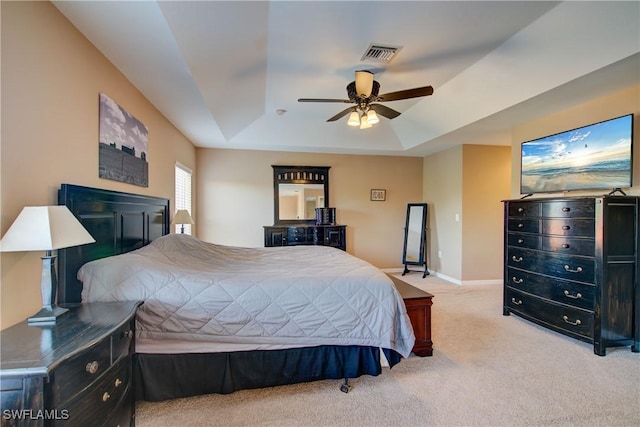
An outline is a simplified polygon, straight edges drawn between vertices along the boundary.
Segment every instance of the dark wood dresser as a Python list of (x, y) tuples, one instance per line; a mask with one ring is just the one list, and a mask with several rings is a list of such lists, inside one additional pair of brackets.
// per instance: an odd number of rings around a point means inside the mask
[(81, 426), (85, 425), (122, 426), (135, 424), (135, 404), (132, 386), (132, 358), (135, 336), (135, 314), (140, 302), (115, 303), (66, 304), (70, 311), (57, 319), (55, 326), (28, 326), (26, 321), (3, 330), (0, 337), (2, 345), (1, 352), (0, 389), (2, 408), (2, 426), (39, 426), (60, 425)]
[(640, 197), (603, 196), (595, 197), (531, 199), (523, 200), (508, 200), (504, 202), (504, 282), (503, 315), (513, 313), (550, 329), (586, 342), (593, 343), (595, 354), (605, 356), (607, 346), (631, 345), (634, 352), (640, 351), (640, 322), (638, 310), (640, 296), (638, 251), (639, 233), (638, 214)]
[(330, 246), (346, 250), (346, 225), (319, 225), (297, 224), (295, 225), (284, 225), (264, 226), (264, 243), (265, 247), (281, 246), (308, 245), (315, 245)]

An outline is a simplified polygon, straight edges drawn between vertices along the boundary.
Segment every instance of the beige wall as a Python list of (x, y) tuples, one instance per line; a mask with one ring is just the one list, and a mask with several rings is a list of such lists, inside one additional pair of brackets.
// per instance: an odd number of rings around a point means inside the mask
[[(199, 238), (219, 244), (259, 247), (264, 245), (263, 225), (273, 225), (273, 165), (330, 166), (330, 184), (329, 205), (336, 208), (337, 223), (347, 225), (347, 251), (381, 268), (400, 268), (402, 264), (403, 237), (407, 203), (422, 202), (422, 158), (408, 157), (371, 156), (209, 149), (197, 149), (198, 186), (196, 216)], [(370, 201), (370, 190), (375, 188), (387, 189), (387, 198), (385, 202)]]
[(510, 197), (510, 146), (463, 145), (428, 156), (424, 160), (424, 199), (429, 205), (428, 234), (428, 253), (429, 269), (439, 276), (456, 283), (469, 284), (500, 281), (502, 277), (502, 257), (503, 245), (501, 200)]
[[(502, 279), (503, 219), (501, 199), (519, 198), (520, 146), (522, 142), (630, 113), (635, 113), (634, 127), (635, 149), (633, 187), (624, 191), (629, 195), (640, 195), (640, 158), (637, 139), (640, 134), (640, 85), (630, 88), (598, 98), (558, 113), (530, 121), (514, 128), (511, 133), (511, 147), (466, 145), (448, 150), (425, 157), (423, 167), (423, 198), (429, 205), (428, 236), (429, 268), (445, 279), (464, 284), (492, 282)], [(603, 191), (564, 193), (569, 196), (603, 194)], [(536, 197), (563, 195), (563, 193), (542, 195)]]
[(506, 146), (463, 145), (463, 158), (462, 233), (462, 255), (461, 278), (464, 284), (501, 280), (503, 273), (503, 205), (501, 201), (509, 197), (511, 189), (509, 178), (511, 174), (511, 148)]
[(428, 268), (448, 278), (460, 279), (462, 275), (461, 265), (462, 253), (462, 229), (461, 222), (455, 220), (456, 213), (462, 217), (462, 194), (463, 190), (462, 173), (463, 147), (459, 146), (425, 157), (423, 167), (423, 199), (428, 205), (427, 238), (428, 262)]
[[(57, 190), (62, 183), (67, 183), (171, 198), (173, 208), (174, 186), (174, 169), (176, 160), (195, 170), (195, 147), (165, 119), (113, 65), (89, 42), (49, 2), (1, 2), (2, 79), (1, 84), (1, 183), (0, 230), (3, 235), (25, 205), (57, 205)], [(149, 128), (149, 188), (144, 188), (98, 178), (98, 112), (100, 92), (106, 93)], [(36, 312), (41, 306), (40, 288), (41, 253), (1, 253), (1, 328), (7, 327)]]
[[(513, 166), (511, 178), (511, 193), (513, 198), (520, 197), (520, 146), (522, 142), (586, 125), (631, 113), (634, 113), (634, 142), (633, 187), (624, 191), (629, 195), (640, 196), (640, 84), (627, 89), (604, 96), (555, 114), (549, 115), (518, 126), (513, 129), (512, 150), (511, 158)], [(584, 195), (602, 195), (603, 191), (568, 192), (568, 196)], [(546, 195), (548, 197), (562, 194), (555, 193)]]

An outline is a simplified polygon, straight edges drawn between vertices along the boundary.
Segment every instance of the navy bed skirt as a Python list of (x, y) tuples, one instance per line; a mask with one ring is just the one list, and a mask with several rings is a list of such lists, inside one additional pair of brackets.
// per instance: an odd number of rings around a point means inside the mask
[[(212, 393), (225, 394), (240, 390), (306, 382), (325, 379), (355, 378), (365, 374), (375, 376), (381, 373), (379, 348), (375, 347), (357, 346), (320, 346), (279, 350), (264, 350), (216, 353), (156, 354), (135, 354), (134, 385), (136, 400), (157, 401)], [(394, 351), (385, 349), (384, 352), (391, 368), (401, 360), (401, 356)]]

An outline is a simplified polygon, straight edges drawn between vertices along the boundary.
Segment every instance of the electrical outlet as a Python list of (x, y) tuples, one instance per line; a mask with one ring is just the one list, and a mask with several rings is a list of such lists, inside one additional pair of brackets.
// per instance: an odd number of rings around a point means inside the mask
[(442, 258), (442, 251), (438, 250), (438, 258)]

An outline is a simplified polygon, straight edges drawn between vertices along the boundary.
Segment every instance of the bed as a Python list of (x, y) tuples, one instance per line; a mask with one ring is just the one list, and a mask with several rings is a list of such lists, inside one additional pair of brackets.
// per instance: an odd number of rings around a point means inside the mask
[(128, 300), (145, 301), (137, 313), (134, 380), (136, 399), (154, 401), (212, 393), (230, 393), (237, 390), (327, 379), (345, 379), (342, 390), (348, 391), (347, 379), (367, 375), (379, 375), (384, 365), (392, 367), (410, 354), (415, 339), (404, 303), (389, 278), (377, 268), (338, 249), (318, 246), (262, 248), (245, 248), (216, 245), (185, 235), (169, 235), (169, 203), (166, 199), (63, 184), (59, 192), (59, 203), (67, 205), (96, 240), (95, 244), (61, 250), (59, 254), (59, 303)]

